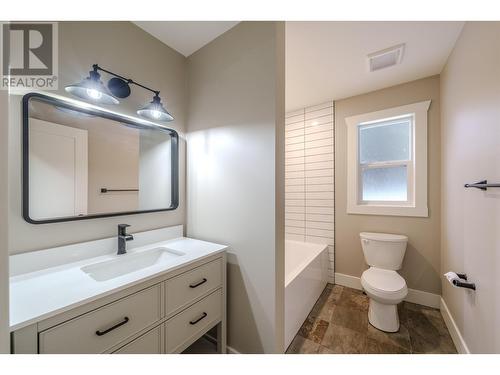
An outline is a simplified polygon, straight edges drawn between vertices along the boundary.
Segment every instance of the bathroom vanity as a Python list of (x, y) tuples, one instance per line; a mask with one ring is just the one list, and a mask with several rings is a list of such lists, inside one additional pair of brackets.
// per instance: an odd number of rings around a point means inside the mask
[[(11, 352), (16, 353), (158, 353), (179, 353), (216, 326), (218, 351), (225, 353), (226, 317), (226, 269), (225, 246), (183, 237), (183, 226), (158, 229), (131, 235), (126, 232), (127, 224), (119, 224), (117, 237), (10, 256), (10, 310)], [(23, 218), (33, 225), (175, 210), (179, 201), (178, 160), (178, 135), (176, 131), (157, 121), (127, 115), (88, 103), (48, 93), (32, 92), (24, 96), (22, 101), (23, 117)]]
[(226, 352), (226, 246), (182, 237), (182, 225), (134, 234), (135, 238), (126, 254), (116, 255), (116, 237), (95, 241), (11, 256), (10, 300), (11, 346), (13, 353), (33, 353), (48, 354), (71, 353), (97, 353), (150, 354), (179, 353), (213, 328), (217, 326), (217, 346), (220, 353)]

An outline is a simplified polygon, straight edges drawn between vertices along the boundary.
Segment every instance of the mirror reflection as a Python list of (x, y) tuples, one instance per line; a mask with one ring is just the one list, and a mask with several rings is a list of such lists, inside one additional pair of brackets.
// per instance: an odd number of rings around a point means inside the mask
[(40, 97), (31, 97), (27, 104), (28, 112), (25, 116), (25, 134), (28, 138), (27, 156), (29, 188), (24, 192), (28, 195), (29, 219), (38, 222), (94, 216), (110, 216), (114, 214), (172, 209), (177, 206), (175, 192), (177, 155), (171, 154), (177, 152), (177, 134), (170, 129), (148, 125), (141, 121), (135, 123), (128, 118), (108, 118), (97, 111), (80, 108)]

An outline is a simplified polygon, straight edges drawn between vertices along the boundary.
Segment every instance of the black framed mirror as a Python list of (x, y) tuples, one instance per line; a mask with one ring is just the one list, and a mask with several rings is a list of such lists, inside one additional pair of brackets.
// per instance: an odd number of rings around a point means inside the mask
[(179, 197), (179, 139), (176, 131), (156, 123), (117, 113), (84, 102), (40, 93), (29, 93), (24, 96), (22, 102), (23, 124), (23, 218), (30, 223), (39, 224), (173, 210), (178, 207)]

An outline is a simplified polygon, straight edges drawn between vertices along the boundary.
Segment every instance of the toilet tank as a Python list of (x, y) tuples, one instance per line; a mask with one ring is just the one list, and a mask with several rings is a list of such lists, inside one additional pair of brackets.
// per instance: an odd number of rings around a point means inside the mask
[(363, 251), (365, 259), (368, 265), (374, 267), (391, 270), (398, 270), (401, 268), (406, 249), (408, 238), (403, 235), (362, 232), (360, 236)]

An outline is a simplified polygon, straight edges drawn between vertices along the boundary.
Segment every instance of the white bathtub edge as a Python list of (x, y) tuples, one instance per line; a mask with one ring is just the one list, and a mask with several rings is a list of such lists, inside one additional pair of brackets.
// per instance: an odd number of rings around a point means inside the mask
[[(313, 308), (328, 282), (328, 268), (329, 260), (328, 247), (326, 244), (321, 251), (315, 253), (314, 257), (308, 256), (300, 263), (300, 267), (296, 267), (293, 271), (294, 278), (288, 277), (285, 289), (285, 347), (288, 347)], [(306, 243), (304, 246), (310, 245)]]
[(296, 267), (293, 271), (288, 273), (287, 273), (285, 269), (285, 288), (299, 275), (303, 272), (306, 267), (325, 251), (328, 251), (328, 244), (319, 244), (307, 242), (303, 242), (291, 240), (285, 240), (285, 255), (286, 253), (286, 242), (291, 243), (297, 245), (303, 244), (306, 246), (312, 246), (316, 248), (314, 254), (308, 256), (300, 263), (299, 267)]

